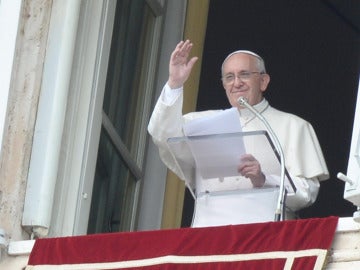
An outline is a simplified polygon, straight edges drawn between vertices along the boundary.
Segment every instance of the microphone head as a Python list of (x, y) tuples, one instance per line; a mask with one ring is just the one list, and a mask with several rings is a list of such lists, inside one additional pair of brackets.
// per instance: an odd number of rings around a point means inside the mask
[(246, 98), (242, 96), (240, 97), (239, 97), (237, 101), (240, 105), (244, 105), (248, 103)]

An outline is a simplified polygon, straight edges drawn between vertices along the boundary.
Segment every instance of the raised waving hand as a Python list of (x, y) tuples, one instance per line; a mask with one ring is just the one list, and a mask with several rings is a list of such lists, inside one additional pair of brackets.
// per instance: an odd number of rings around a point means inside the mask
[(169, 68), (169, 74), (168, 85), (173, 89), (177, 88), (182, 87), (185, 82), (188, 78), (191, 72), (193, 66), (198, 59), (198, 57), (193, 57), (189, 60), (189, 55), (193, 45), (189, 40), (185, 40), (187, 41), (182, 41), (178, 43), (171, 55), (170, 59)]

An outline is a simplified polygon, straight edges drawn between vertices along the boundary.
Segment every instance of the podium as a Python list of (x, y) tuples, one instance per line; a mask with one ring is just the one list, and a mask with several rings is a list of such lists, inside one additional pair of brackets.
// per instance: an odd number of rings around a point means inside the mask
[[(179, 170), (179, 177), (184, 180), (195, 200), (195, 206), (192, 227), (217, 226), (232, 224), (238, 224), (273, 221), (279, 193), (281, 164), (279, 156), (267, 132), (263, 130), (254, 131), (207, 135), (177, 137), (168, 139), (167, 143)], [(237, 168), (240, 163), (240, 157), (245, 154), (250, 154), (260, 162), (262, 172), (266, 175), (265, 185), (261, 188), (254, 188), (250, 180), (239, 175)], [(288, 195), (296, 192), (296, 188), (288, 172), (285, 170), (285, 188)]]

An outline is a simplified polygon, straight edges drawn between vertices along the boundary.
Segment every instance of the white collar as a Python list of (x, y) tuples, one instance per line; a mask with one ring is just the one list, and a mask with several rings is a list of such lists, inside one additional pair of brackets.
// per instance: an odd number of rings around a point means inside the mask
[[(268, 101), (264, 98), (263, 97), (262, 101), (261, 101), (255, 105), (253, 105), (254, 108), (260, 113), (261, 113), (267, 109), (269, 105)], [(240, 117), (246, 117), (253, 116), (253, 114), (249, 109), (245, 108), (239, 110)]]

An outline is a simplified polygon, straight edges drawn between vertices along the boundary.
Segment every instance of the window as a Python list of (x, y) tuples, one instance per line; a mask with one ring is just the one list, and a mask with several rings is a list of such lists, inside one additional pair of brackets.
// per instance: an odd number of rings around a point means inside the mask
[(115, 16), (103, 105), (102, 118), (102, 123), (93, 189), (88, 228), (88, 233), (95, 233), (121, 231), (128, 231), (133, 229), (136, 222), (138, 197), (142, 176), (145, 151), (147, 122), (150, 111), (157, 58), (158, 44), (160, 30), (162, 7), (155, 1), (133, 0), (118, 0), (116, 7)]

